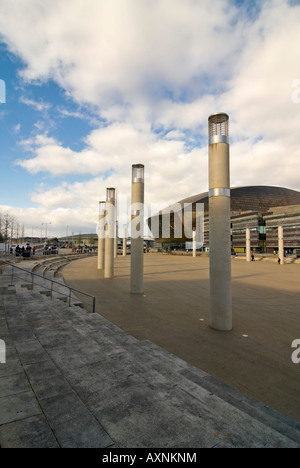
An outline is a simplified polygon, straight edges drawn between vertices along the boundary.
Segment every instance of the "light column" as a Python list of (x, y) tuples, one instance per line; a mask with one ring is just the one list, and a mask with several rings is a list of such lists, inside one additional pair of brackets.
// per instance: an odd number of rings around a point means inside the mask
[(104, 269), (104, 264), (105, 256), (104, 252), (105, 244), (105, 224), (104, 220), (106, 212), (106, 202), (104, 201), (100, 201), (99, 204), (99, 214), (98, 235), (98, 266), (97, 264), (98, 269)]
[(228, 331), (232, 329), (232, 304), (231, 281), (231, 242), (230, 219), (230, 173), (229, 152), (228, 115), (224, 113), (219, 113), (210, 116), (208, 120), (209, 126), (209, 236), (210, 258), (210, 309), (211, 327), (217, 330)]
[(140, 164), (136, 164), (132, 166), (132, 181), (131, 204), (131, 294), (143, 294), (144, 290), (143, 280), (144, 268), (144, 224), (144, 165)]
[(106, 195), (106, 219), (107, 219), (105, 235), (105, 257), (104, 274), (104, 278), (112, 278), (114, 275), (114, 246), (115, 224), (115, 188), (107, 188)]
[(251, 261), (251, 233), (249, 228), (247, 228), (246, 231), (246, 259), (248, 262)]
[(280, 226), (278, 228), (278, 255), (280, 260), (280, 264), (284, 264), (284, 243), (283, 232), (283, 228), (284, 227)]
[(193, 256), (195, 259), (196, 255), (196, 230), (194, 230), (193, 233)]
[(126, 257), (127, 253), (127, 246), (126, 241), (127, 243), (126, 234), (126, 225), (124, 225), (123, 234), (123, 256)]

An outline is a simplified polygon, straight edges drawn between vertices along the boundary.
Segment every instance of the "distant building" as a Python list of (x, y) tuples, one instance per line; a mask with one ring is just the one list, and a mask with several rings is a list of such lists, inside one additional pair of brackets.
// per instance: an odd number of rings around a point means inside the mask
[[(232, 248), (239, 252), (246, 252), (246, 228), (250, 229), (252, 250), (257, 253), (271, 253), (278, 250), (278, 226), (283, 226), (284, 234), (284, 248), (290, 253), (294, 253), (300, 249), (300, 192), (280, 187), (262, 186), (251, 186), (247, 187), (231, 188), (231, 234)], [(179, 220), (178, 213), (187, 203), (192, 205), (193, 228), (195, 229), (196, 203), (204, 204), (204, 229), (203, 250), (209, 250), (209, 202), (208, 191), (180, 201), (153, 216), (147, 220), (150, 229), (155, 226), (155, 237), (156, 245), (171, 249), (184, 249), (191, 239), (186, 237), (183, 228), (181, 237), (174, 234), (175, 225)], [(167, 230), (162, 226), (167, 220), (163, 216), (164, 211), (169, 213), (170, 237), (163, 237), (163, 232)], [(182, 216), (182, 224), (184, 221), (184, 216)]]
[(60, 245), (65, 244), (70, 245), (68, 246), (78, 247), (80, 246), (97, 247), (98, 237), (96, 233), (91, 233), (87, 234), (76, 234), (65, 236), (57, 239)]

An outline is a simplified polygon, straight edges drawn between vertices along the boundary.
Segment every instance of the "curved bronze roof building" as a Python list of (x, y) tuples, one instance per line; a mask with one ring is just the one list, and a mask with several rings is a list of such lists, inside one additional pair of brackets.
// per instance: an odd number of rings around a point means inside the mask
[[(262, 186), (245, 186), (243, 187), (231, 188), (231, 212), (252, 210), (250, 211), (263, 211), (268, 210), (273, 207), (283, 206), (298, 205), (300, 204), (300, 192), (282, 187)], [(183, 206), (186, 203), (204, 203), (204, 207), (205, 213), (208, 213), (208, 191), (200, 194), (192, 196), (177, 202)]]
[[(257, 227), (265, 225), (264, 216), (269, 216), (273, 213), (272, 209), (275, 208), (278, 213), (287, 211), (287, 207), (292, 207), (298, 205), (300, 212), (300, 192), (282, 187), (264, 186), (245, 186), (243, 187), (231, 188), (231, 220), (236, 230), (244, 230), (245, 226), (254, 228), (253, 221), (245, 221), (251, 214), (256, 218)], [(209, 212), (209, 201), (208, 192), (204, 192), (184, 199), (177, 202), (161, 211), (147, 220), (150, 229), (155, 227), (152, 232), (158, 242), (162, 242), (170, 243), (174, 242), (178, 243), (192, 240), (184, 236), (184, 231), (181, 238), (174, 234), (174, 213), (179, 213), (185, 205), (190, 204), (195, 219), (197, 204), (203, 204), (205, 221), (207, 231)], [(170, 237), (163, 236), (162, 221), (165, 214), (170, 221)], [(207, 241), (204, 244), (208, 245), (208, 231), (206, 237)], [(281, 225), (285, 223), (281, 219)], [(196, 226), (193, 220), (193, 228)], [(300, 223), (300, 219), (295, 221)]]

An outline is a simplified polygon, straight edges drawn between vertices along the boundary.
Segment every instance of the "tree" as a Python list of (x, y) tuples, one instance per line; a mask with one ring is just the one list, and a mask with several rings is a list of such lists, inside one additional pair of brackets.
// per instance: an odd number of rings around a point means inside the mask
[(0, 211), (0, 237), (1, 243), (5, 243), (5, 251), (8, 250), (7, 245), (9, 239), (11, 244), (12, 243), (14, 235), (14, 230), (17, 226), (18, 222), (14, 216), (8, 213), (1, 213)]
[(92, 233), (89, 238), (89, 246), (93, 248), (95, 243), (94, 236)]

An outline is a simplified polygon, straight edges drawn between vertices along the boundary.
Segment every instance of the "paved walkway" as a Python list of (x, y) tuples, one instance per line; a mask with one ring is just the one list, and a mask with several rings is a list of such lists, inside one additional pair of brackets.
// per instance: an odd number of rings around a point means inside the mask
[(73, 263), (63, 269), (64, 278), (70, 284), (96, 295), (97, 312), (139, 340), (148, 339), (184, 360), (246, 394), (300, 422), (300, 365), (295, 365), (291, 360), (293, 340), (300, 338), (300, 264), (277, 265), (276, 259), (263, 261), (247, 262), (237, 258), (232, 259), (233, 322), (233, 332), (219, 332), (209, 328), (209, 258), (204, 256), (195, 258), (182, 256), (145, 254), (145, 295), (135, 297), (128, 293), (130, 289), (130, 257), (118, 257), (115, 268), (115, 277), (111, 280), (104, 280), (102, 271), (97, 270), (95, 257)]
[[(0, 364), (0, 441), (1, 447), (52, 447), (139, 448), (262, 447), (300, 447), (300, 423), (242, 393), (192, 364), (155, 344), (147, 334), (155, 330), (169, 349), (174, 341), (168, 335), (176, 329), (177, 355), (188, 353), (184, 340), (191, 322), (199, 334), (198, 342), (210, 342), (210, 355), (201, 357), (202, 362), (212, 363), (218, 336), (222, 341), (224, 356), (222, 365), (218, 356), (215, 361), (216, 369), (226, 367), (229, 373), (226, 342), (234, 344), (236, 356), (249, 354), (258, 344), (257, 334), (253, 344), (254, 324), (241, 330), (238, 319), (232, 334), (214, 333), (207, 325), (207, 312), (204, 298), (207, 285), (200, 280), (200, 293), (193, 299), (188, 289), (179, 287), (183, 277), (188, 278), (192, 260), (149, 255), (146, 265), (145, 295), (137, 297), (128, 294), (128, 259), (119, 258), (116, 265), (117, 277), (111, 280), (101, 279), (101, 273), (95, 267), (96, 258), (80, 260), (69, 264), (63, 271), (66, 282), (76, 283), (82, 281), (90, 284), (89, 292), (96, 288), (99, 298), (97, 304), (103, 314), (93, 314), (74, 306), (70, 308), (56, 298), (51, 299), (39, 293), (40, 284), (31, 291), (22, 286), (22, 280), (15, 279), (12, 287), (4, 267), (0, 280), (0, 338), (6, 343), (6, 364)], [(104, 317), (111, 314), (114, 309), (132, 334), (129, 334)], [(196, 258), (192, 270), (198, 272), (207, 270), (207, 266)], [(162, 324), (152, 320), (164, 315), (169, 328), (162, 330)], [(248, 339), (242, 337), (241, 331), (249, 331)], [(247, 375), (247, 364), (240, 381)], [(168, 317), (167, 310), (172, 313), (172, 324)], [(177, 282), (173, 283), (173, 275), (177, 276)], [(172, 284), (173, 295), (168, 295)]]

